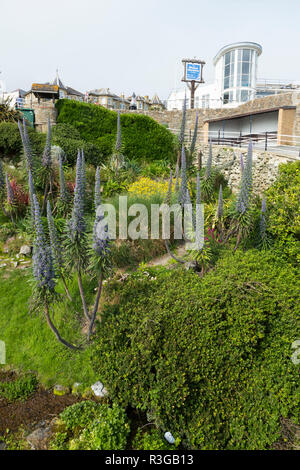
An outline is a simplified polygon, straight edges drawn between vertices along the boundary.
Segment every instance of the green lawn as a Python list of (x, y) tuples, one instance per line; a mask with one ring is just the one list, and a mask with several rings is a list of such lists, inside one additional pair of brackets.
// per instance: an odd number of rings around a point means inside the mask
[[(0, 339), (6, 342), (6, 361), (9, 366), (23, 370), (30, 370), (36, 372), (40, 381), (48, 387), (56, 383), (71, 385), (76, 381), (88, 385), (93, 383), (96, 379), (90, 364), (90, 347), (78, 352), (71, 351), (59, 343), (45, 322), (42, 315), (33, 315), (29, 313), (29, 303), (31, 294), (30, 275), (31, 269), (0, 270)], [(76, 287), (71, 285), (71, 291), (74, 296), (72, 304), (65, 300), (55, 307), (54, 321), (62, 336), (69, 341), (79, 344), (84, 342), (84, 337), (80, 332), (81, 306)], [(90, 297), (93, 291), (93, 286), (87, 286)]]

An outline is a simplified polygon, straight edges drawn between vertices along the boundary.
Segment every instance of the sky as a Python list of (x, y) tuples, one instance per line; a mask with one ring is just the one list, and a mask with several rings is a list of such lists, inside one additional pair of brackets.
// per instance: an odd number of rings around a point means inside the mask
[(258, 63), (258, 77), (294, 81), (300, 81), (300, 0), (105, 0), (52, 0), (48, 2), (33, 0), (0, 0), (0, 80), (4, 81), (8, 92), (17, 88), (30, 89), (32, 83), (45, 83), (54, 79), (57, 69), (64, 84), (83, 92), (97, 88), (108, 88), (116, 94), (132, 95), (133, 90), (136, 94), (153, 96), (156, 92), (161, 99), (166, 99), (171, 89), (184, 86), (181, 81), (183, 73), (182, 58), (196, 57), (205, 61), (204, 78), (206, 83), (212, 82), (214, 77), (213, 58), (221, 47), (234, 42), (247, 41), (256, 42), (262, 45), (263, 51)]

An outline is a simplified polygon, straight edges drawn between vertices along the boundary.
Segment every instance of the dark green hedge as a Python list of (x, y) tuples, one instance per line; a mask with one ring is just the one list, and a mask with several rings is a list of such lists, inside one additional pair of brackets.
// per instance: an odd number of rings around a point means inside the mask
[[(0, 122), (0, 157), (10, 158), (14, 161), (19, 161), (22, 149), (22, 143), (17, 123), (7, 122)], [(46, 139), (46, 135), (36, 132), (35, 130), (28, 126), (28, 133), (34, 149), (37, 155), (42, 154)]]
[(189, 447), (200, 449), (267, 449), (281, 437), (281, 417), (299, 421), (299, 367), (292, 362), (292, 343), (300, 337), (300, 285), (296, 270), (281, 260), (277, 260), (272, 253), (252, 250), (247, 252), (228, 253), (218, 263), (215, 269), (201, 279), (194, 273), (179, 269), (163, 272), (149, 268), (152, 281), (146, 274), (135, 274), (122, 283), (116, 281), (106, 288), (106, 299), (112, 299), (112, 304), (104, 309), (98, 329), (97, 344), (93, 359), (95, 370), (108, 389), (110, 396), (124, 406), (130, 405), (148, 412), (148, 418), (158, 424), (163, 431), (171, 431)]
[[(171, 132), (151, 118), (147, 116), (135, 114), (121, 114), (122, 135), (124, 147), (123, 153), (129, 158), (153, 161), (154, 160), (172, 160), (175, 156), (175, 139)], [(70, 124), (78, 130), (82, 139), (89, 142), (99, 145), (105, 157), (111, 154), (116, 135), (117, 117), (117, 113), (113, 111), (108, 110), (101, 106), (85, 103), (80, 103), (70, 100), (59, 100), (56, 104), (58, 112), (58, 123)]]

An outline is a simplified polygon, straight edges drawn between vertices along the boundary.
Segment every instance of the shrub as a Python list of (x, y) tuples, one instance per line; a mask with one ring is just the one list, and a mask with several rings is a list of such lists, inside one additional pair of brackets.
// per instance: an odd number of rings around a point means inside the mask
[(52, 448), (57, 448), (58, 446), (72, 450), (120, 450), (125, 449), (128, 435), (130, 431), (128, 420), (124, 409), (115, 404), (111, 407), (105, 404), (101, 404), (89, 401), (78, 403), (67, 408), (59, 415), (68, 432), (72, 431), (72, 435), (69, 443), (66, 443), (66, 438), (69, 434), (62, 432), (57, 433), (52, 442)]
[(280, 251), (284, 250), (288, 255), (291, 260), (300, 260), (300, 215), (299, 208), (300, 186), (300, 161), (295, 161), (297, 162), (280, 165), (278, 178), (274, 184), (269, 188), (266, 194), (267, 198), (267, 208), (269, 215), (267, 224), (267, 228), (276, 239), (278, 247)]
[[(124, 144), (124, 153), (127, 158), (138, 160), (145, 159), (148, 161), (161, 160), (171, 160), (175, 158), (175, 140), (173, 135), (165, 127), (160, 125), (150, 117), (136, 114), (121, 114), (122, 139)], [(70, 100), (59, 100), (56, 105), (58, 112), (58, 123), (72, 124), (80, 133), (81, 139), (98, 145), (105, 156), (112, 153), (114, 143), (116, 138), (117, 124), (117, 113), (106, 109), (104, 107), (86, 103), (80, 103)]]
[(218, 262), (214, 270), (201, 279), (192, 272), (179, 269), (159, 273), (149, 282), (135, 274), (123, 283), (112, 282), (106, 288), (106, 300), (117, 298), (118, 302), (104, 307), (93, 359), (95, 372), (101, 376), (112, 398), (124, 406), (128, 405), (148, 412), (148, 417), (162, 429), (177, 433), (191, 448), (208, 449), (268, 449), (280, 435), (280, 420), (282, 416), (298, 420), (299, 397), (298, 370), (291, 360), (293, 341), (300, 336), (299, 307), (299, 284), (295, 270), (268, 252), (264, 253), (252, 249), (245, 253), (238, 250), (235, 254), (227, 253)]
[[(0, 122), (0, 155), (7, 158), (13, 158), (14, 162), (19, 161), (22, 148), (22, 144), (20, 134), (17, 123), (9, 122)], [(34, 150), (36, 154), (41, 154), (45, 143), (45, 135), (37, 132), (33, 128), (28, 127), (28, 133)]]
[(141, 430), (138, 431), (133, 442), (133, 448), (137, 450), (176, 450), (180, 442), (179, 438), (176, 439), (174, 444), (169, 444), (164, 437), (163, 433), (157, 429), (151, 429), (150, 431), (144, 432)]

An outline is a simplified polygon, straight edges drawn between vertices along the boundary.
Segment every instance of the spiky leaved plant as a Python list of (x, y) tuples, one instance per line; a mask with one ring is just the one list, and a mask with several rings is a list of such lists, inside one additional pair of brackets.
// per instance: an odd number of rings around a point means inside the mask
[(197, 138), (198, 126), (198, 111), (196, 114), (194, 129), (193, 131), (193, 135), (190, 147), (188, 153), (187, 163), (187, 167), (190, 168), (192, 166), (195, 154), (195, 150)]
[(46, 210), (46, 206), (48, 197), (53, 191), (53, 170), (51, 150), (51, 139), (52, 133), (51, 128), (50, 117), (48, 117), (48, 124), (46, 144), (45, 145), (42, 158), (42, 169), (41, 174), (44, 186), (44, 196), (42, 210), (42, 214)]
[(50, 117), (48, 117), (48, 122), (47, 135), (46, 142), (42, 157), (42, 164), (45, 168), (50, 169), (51, 169), (52, 165), (51, 144), (51, 135), (52, 133), (51, 128)]
[(39, 205), (36, 195), (34, 193), (33, 198), (34, 207), (35, 233), (33, 255), (33, 273), (35, 284), (33, 294), (33, 303), (32, 305), (35, 310), (40, 309), (42, 305), (44, 310), (44, 314), (48, 325), (58, 340), (67, 347), (74, 350), (79, 348), (71, 344), (61, 337), (50, 316), (50, 304), (58, 299), (58, 297), (55, 291), (55, 275), (53, 263), (52, 252), (50, 246), (47, 244), (41, 220), (41, 217)]
[(177, 162), (175, 172), (175, 179), (176, 177), (175, 184), (175, 193), (178, 193), (180, 189), (179, 182), (179, 166)]
[(264, 250), (269, 249), (271, 244), (271, 240), (267, 230), (266, 209), (266, 200), (264, 196), (262, 200), (260, 219), (259, 222), (259, 238), (258, 247)]
[(35, 225), (35, 216), (34, 201), (33, 197), (35, 193), (34, 185), (31, 171), (29, 168), (28, 177), (28, 185), (29, 193), (30, 207), (31, 225), (33, 229)]
[(93, 328), (97, 313), (102, 290), (103, 280), (106, 273), (110, 271), (111, 267), (110, 258), (110, 239), (108, 230), (108, 226), (104, 219), (104, 211), (101, 203), (100, 184), (100, 170), (97, 168), (95, 180), (95, 192), (94, 196), (95, 204), (95, 217), (93, 231), (93, 240), (91, 256), (91, 270), (98, 278), (98, 284), (96, 297), (90, 321), (88, 333), (88, 339), (89, 341), (93, 330)]
[(88, 261), (87, 248), (87, 239), (85, 215), (84, 202), (84, 183), (85, 175), (82, 175), (82, 158), (80, 150), (78, 153), (76, 167), (76, 179), (74, 193), (74, 199), (71, 219), (66, 223), (66, 234), (65, 245), (67, 256), (67, 263), (69, 270), (74, 270), (77, 272), (79, 289), (85, 317), (89, 322), (90, 318), (86, 302), (82, 281), (82, 271), (86, 266)]
[(252, 177), (252, 165), (253, 151), (252, 142), (250, 141), (248, 148), (246, 163), (242, 175), (240, 188), (235, 205), (231, 211), (232, 215), (232, 220), (229, 232), (225, 238), (225, 242), (233, 235), (237, 235), (235, 250), (239, 247), (240, 241), (248, 235), (250, 231), (253, 220), (253, 209), (251, 205)]
[(244, 169), (244, 164), (243, 155), (241, 152), (240, 157), (240, 163), (241, 173), (243, 173)]
[(60, 152), (58, 156), (59, 179), (59, 197), (56, 205), (56, 209), (58, 214), (63, 216), (66, 217), (69, 212), (70, 208), (71, 199), (69, 191), (66, 185), (64, 173), (63, 162), (63, 156), (61, 152)]
[(18, 121), (18, 124), (21, 138), (23, 147), (25, 163), (27, 170), (31, 169), (32, 176), (34, 180), (37, 176), (38, 171), (40, 168), (40, 161), (33, 150), (30, 140), (27, 128), (26, 120), (27, 119), (23, 118), (23, 127), (20, 121)]
[(5, 178), (3, 170), (2, 160), (0, 158), (0, 201), (2, 209), (6, 216), (6, 212), (4, 207), (5, 195), (5, 191), (6, 185)]
[(70, 301), (72, 300), (65, 278), (64, 273), (64, 261), (63, 257), (61, 240), (59, 240), (58, 234), (55, 225), (51, 209), (50, 201), (48, 199), (47, 204), (47, 215), (48, 229), (50, 241), (50, 245), (55, 271), (61, 278), (67, 295)]

